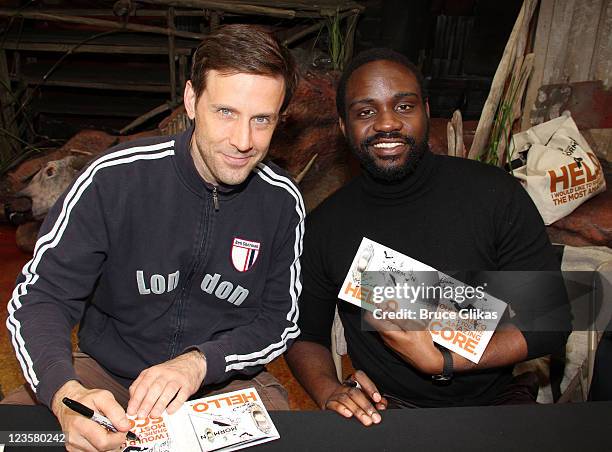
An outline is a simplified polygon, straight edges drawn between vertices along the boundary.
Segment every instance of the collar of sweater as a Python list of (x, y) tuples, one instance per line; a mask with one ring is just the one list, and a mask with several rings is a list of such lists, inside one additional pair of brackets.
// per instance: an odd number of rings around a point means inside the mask
[(404, 202), (407, 200), (421, 196), (433, 188), (433, 178), (435, 170), (435, 157), (430, 150), (426, 150), (418, 161), (416, 161), (413, 170), (407, 176), (400, 180), (391, 182), (378, 179), (375, 178), (362, 167), (360, 179), (360, 184), (364, 195), (372, 199), (377, 203), (384, 204), (395, 204)]

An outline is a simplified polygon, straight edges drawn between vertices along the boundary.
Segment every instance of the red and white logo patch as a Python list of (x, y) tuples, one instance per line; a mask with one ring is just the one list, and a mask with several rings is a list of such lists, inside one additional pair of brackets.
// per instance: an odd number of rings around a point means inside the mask
[(251, 241), (238, 238), (234, 238), (231, 251), (231, 258), (234, 268), (240, 272), (245, 272), (253, 266), (258, 256), (260, 247), (260, 243), (258, 242)]

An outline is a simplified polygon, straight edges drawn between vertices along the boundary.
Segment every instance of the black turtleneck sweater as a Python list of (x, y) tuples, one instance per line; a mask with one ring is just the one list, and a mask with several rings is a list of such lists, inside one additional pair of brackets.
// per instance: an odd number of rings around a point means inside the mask
[[(359, 307), (337, 299), (337, 294), (362, 239), (366, 237), (446, 272), (482, 270), (505, 271), (559, 270), (559, 263), (550, 244), (541, 218), (531, 200), (519, 183), (500, 169), (470, 160), (436, 155), (426, 152), (413, 173), (398, 183), (385, 183), (375, 180), (365, 172), (330, 197), (308, 216), (302, 261), (304, 282), (300, 305), (299, 325), (302, 333), (298, 340), (316, 342), (329, 347), (331, 327), (336, 303), (345, 329), (349, 355), (355, 368), (365, 370), (382, 392), (425, 406), (479, 405), (489, 403), (511, 380), (512, 367), (481, 370), (456, 375), (451, 386), (433, 386), (430, 376), (421, 374), (385, 346), (377, 333), (362, 331)], [(560, 282), (546, 297), (541, 290), (537, 297), (525, 290), (513, 289), (513, 293), (524, 302), (538, 305), (536, 309), (554, 309), (561, 324), (558, 331), (569, 330), (569, 310), (563, 286)], [(530, 358), (547, 354), (557, 350), (565, 343), (567, 332), (540, 334), (523, 330)]]

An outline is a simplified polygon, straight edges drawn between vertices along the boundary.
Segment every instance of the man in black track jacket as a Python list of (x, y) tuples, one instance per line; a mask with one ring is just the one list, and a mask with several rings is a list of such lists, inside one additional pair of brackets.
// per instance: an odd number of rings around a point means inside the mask
[[(300, 193), (287, 174), (274, 165), (263, 161), (281, 112), (286, 108), (298, 80), (289, 52), (267, 33), (246, 25), (221, 27), (203, 42), (194, 55), (192, 76), (185, 89), (185, 108), (195, 127), (177, 136), (144, 139), (119, 145), (91, 162), (53, 207), (43, 224), (32, 260), (25, 265), (9, 304), (8, 327), (22, 371), (37, 400), (53, 409), (69, 439), (69, 450), (107, 450), (120, 446), (129, 425), (126, 415), (159, 416), (164, 409), (173, 412), (191, 395), (255, 385), (270, 408), (288, 408), (286, 392), (262, 367), (283, 352), (299, 334), (297, 300), (301, 290), (300, 257), (305, 213)], [(105, 414), (122, 433), (110, 433), (93, 422), (66, 409), (60, 401), (67, 396)], [(79, 352), (72, 358), (70, 331), (80, 321)], [(9, 395), (7, 402), (19, 400)]]

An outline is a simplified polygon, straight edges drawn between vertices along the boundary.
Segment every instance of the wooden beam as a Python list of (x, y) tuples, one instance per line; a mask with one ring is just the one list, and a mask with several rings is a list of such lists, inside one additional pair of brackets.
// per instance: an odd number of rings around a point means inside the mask
[(317, 31), (325, 25), (325, 21), (321, 20), (315, 24), (304, 29), (294, 35), (289, 37), (282, 42), (283, 46), (288, 46), (297, 41), (308, 35)]
[(0, 127), (3, 133), (0, 133), (0, 163), (5, 163), (9, 161), (11, 157), (17, 154), (19, 150), (19, 142), (11, 137), (18, 137), (19, 133), (14, 116), (15, 112), (13, 95), (10, 90), (10, 82), (5, 51), (0, 49)]
[(179, 81), (178, 92), (181, 97), (185, 88), (186, 83), (186, 79), (191, 76), (188, 73), (187, 62), (187, 58), (181, 54), (179, 57)]
[(447, 124), (447, 144), (448, 150), (447, 152), (448, 156), (456, 156), (456, 134), (453, 126), (451, 121), (450, 120)]
[(529, 23), (538, 0), (524, 0), (524, 1), (505, 48), (502, 57), (495, 74), (490, 91), (482, 111), (472, 145), (469, 154), (469, 159), (477, 159), (484, 151), (490, 135), (496, 111), (503, 94), (505, 85), (509, 75), (512, 73), (513, 64), (515, 63), (516, 47), (519, 35), (524, 30), (523, 23)]
[[(74, 48), (77, 43), (33, 43), (8, 39), (3, 43), (3, 49), (8, 50), (30, 51), (53, 52), (90, 53), (117, 54), (156, 55), (166, 55), (168, 51), (167, 45), (161, 46), (157, 45), (151, 46), (134, 46), (119, 44), (84, 44)], [(176, 54), (181, 55), (189, 56), (195, 47), (191, 48), (181, 47), (175, 49)]]
[(318, 153), (315, 153), (301, 172), (295, 177), (295, 181), (297, 184), (301, 183), (301, 182), (312, 166), (314, 162), (318, 156)]
[[(176, 81), (176, 71), (175, 48), (175, 36), (172, 34), (168, 34), (168, 51), (170, 78), (169, 85), (171, 102), (175, 103), (177, 94)], [(175, 23), (174, 8), (170, 7), (167, 11), (167, 23), (168, 29), (174, 31), (175, 29)]]
[(149, 92), (168, 93), (168, 86), (165, 84), (160, 84), (142, 83), (134, 81), (133, 83), (126, 83), (124, 80), (122, 83), (114, 82), (101, 82), (82, 80), (50, 79), (43, 80), (43, 77), (27, 76), (22, 76), (19, 80), (30, 85), (38, 85), (43, 83), (47, 86), (55, 86), (81, 88), (92, 89), (115, 90), (119, 90), (137, 92)]
[(162, 113), (175, 107), (177, 105), (171, 102), (167, 102), (161, 105), (160, 105), (138, 117), (119, 131), (119, 134), (122, 135), (140, 125), (152, 118)]
[(553, 13), (555, 0), (540, 0), (533, 52), (534, 54), (534, 68), (527, 87), (524, 104), (524, 109), (521, 121), (520, 130), (524, 131), (531, 127), (531, 112), (537, 97), (538, 90), (542, 86), (546, 57), (552, 24)]
[[(77, 9), (55, 8), (36, 8), (36, 12), (41, 13), (72, 16), (77, 15), (83, 17), (94, 17), (98, 16), (109, 17), (113, 16), (113, 12), (109, 9), (101, 9), (81, 8)], [(140, 18), (153, 17), (166, 17), (167, 13), (165, 9), (137, 9), (130, 12), (128, 17), (136, 17)], [(186, 16), (191, 17), (202, 17), (202, 11), (190, 9), (191, 10), (176, 10), (174, 14), (178, 17)]]
[(461, 111), (458, 108), (452, 115), (451, 123), (455, 132), (455, 156), (462, 157), (462, 158), (466, 157), (465, 153), (465, 149), (463, 137), (463, 124)]
[(525, 57), (521, 67), (519, 78), (519, 84), (517, 88), (517, 92), (512, 107), (512, 124), (521, 117), (522, 112), (523, 100), (527, 84), (533, 71), (535, 55), (534, 53), (528, 53)]
[(510, 119), (507, 125), (508, 129), (504, 134), (500, 136), (497, 152), (498, 164), (501, 166), (507, 159), (507, 152), (512, 134), (513, 130), (513, 125), (520, 116), (524, 92), (533, 68), (534, 54), (530, 53), (523, 57), (521, 62), (516, 64), (519, 68), (518, 75), (513, 76), (515, 92), (507, 91), (502, 102), (510, 106)]
[(151, 4), (167, 6), (186, 7), (206, 9), (242, 14), (261, 15), (290, 19), (295, 18), (295, 11), (287, 9), (283, 9), (274, 7), (260, 6), (245, 4), (236, 4), (220, 1), (198, 0), (140, 0), (141, 2)]
[(173, 34), (174, 36), (189, 39), (203, 40), (206, 36), (204, 34), (175, 30), (174, 31), (167, 28), (138, 24), (133, 24), (129, 23), (125, 24), (107, 20), (97, 19), (75, 16), (66, 16), (42, 13), (22, 11), (13, 9), (0, 8), (0, 16), (11, 17), (22, 17), (26, 19), (43, 20), (82, 24), (96, 26), (103, 28), (141, 32), (168, 35)]
[(274, 7), (297, 10), (319, 11), (323, 9), (335, 12), (338, 8), (340, 12), (351, 9), (358, 9), (362, 11), (366, 8), (356, 1), (346, 0), (337, 0), (297, 1), (275, 0), (225, 0), (225, 3), (234, 4), (249, 4), (261, 6), (269, 6), (273, 5)]

